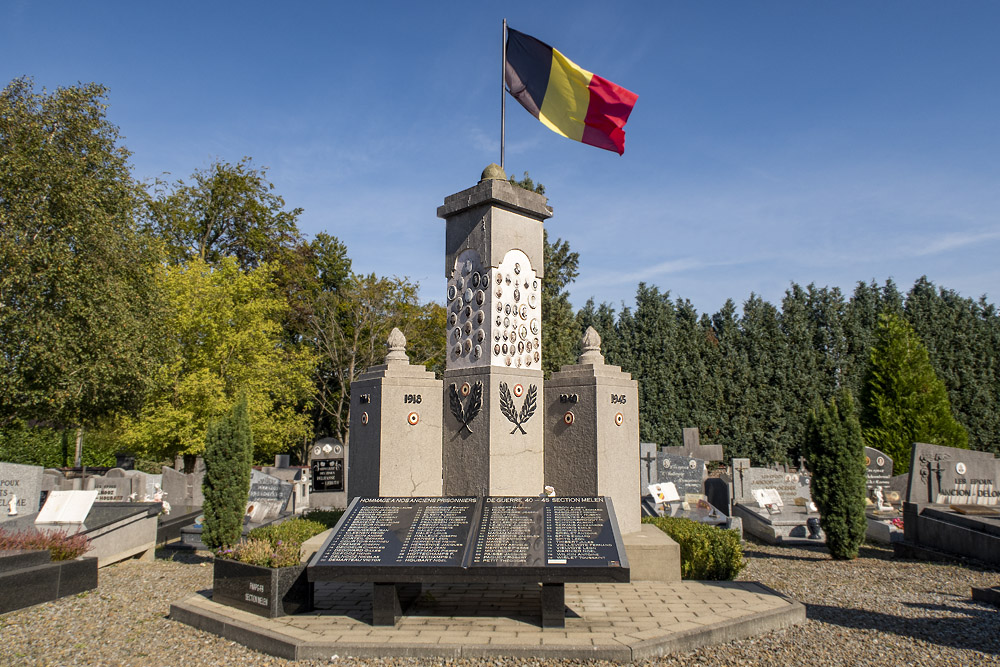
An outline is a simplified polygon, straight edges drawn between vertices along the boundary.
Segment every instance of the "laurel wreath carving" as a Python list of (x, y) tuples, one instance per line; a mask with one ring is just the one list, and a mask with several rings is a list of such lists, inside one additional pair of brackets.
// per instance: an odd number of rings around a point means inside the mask
[(473, 432), (469, 425), (481, 411), (483, 406), (483, 385), (482, 381), (477, 381), (471, 388), (469, 401), (467, 411), (463, 404), (456, 384), (451, 384), (449, 393), (450, 403), (450, 408), (453, 415), (462, 425), (466, 429), (471, 433)]
[(511, 435), (519, 431), (526, 436), (526, 432), (521, 425), (526, 423), (535, 412), (537, 405), (536, 398), (538, 388), (534, 385), (530, 385), (520, 412), (518, 413), (507, 384), (502, 382), (500, 385), (500, 403), (501, 411), (508, 420), (515, 425), (515, 429), (511, 431)]

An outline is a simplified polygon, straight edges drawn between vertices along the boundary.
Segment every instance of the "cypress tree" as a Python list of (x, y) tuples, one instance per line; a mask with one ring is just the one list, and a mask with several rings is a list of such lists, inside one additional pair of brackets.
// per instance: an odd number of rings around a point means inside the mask
[(204, 457), (206, 471), (203, 484), (204, 502), (204, 519), (202, 540), (210, 549), (235, 544), (241, 537), (244, 515), (249, 495), (253, 446), (246, 399), (242, 396), (227, 415), (211, 423), (207, 430)]
[(866, 482), (865, 477), (864, 443), (850, 392), (843, 390), (825, 406), (818, 400), (809, 416), (806, 432), (805, 450), (813, 476), (811, 484), (811, 495), (821, 514), (820, 524), (826, 535), (826, 543), (833, 559), (846, 560), (856, 558), (866, 532), (865, 503)]
[(863, 435), (866, 444), (883, 451), (893, 459), (896, 475), (908, 470), (912, 442), (920, 442), (967, 449), (968, 439), (966, 431), (954, 417), (944, 384), (936, 375), (929, 359), (928, 351), (908, 322), (899, 315), (885, 314), (880, 317), (875, 344), (871, 352), (871, 364), (861, 399)]

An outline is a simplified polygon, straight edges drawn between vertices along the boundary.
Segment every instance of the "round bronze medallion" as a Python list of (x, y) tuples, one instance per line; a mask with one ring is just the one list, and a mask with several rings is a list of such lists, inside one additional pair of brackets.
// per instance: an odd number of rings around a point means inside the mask
[(369, 420), (369, 417), (367, 412), (363, 412), (361, 417), (361, 421), (362, 425), (367, 425)]
[(563, 420), (566, 425), (573, 425), (575, 418), (573, 411), (569, 411), (564, 414)]
[(468, 396), (471, 390), (471, 386), (467, 381), (461, 385), (460, 392), (463, 397)]
[(411, 426), (419, 424), (419, 417), (418, 413), (414, 412), (410, 412), (407, 417), (407, 421)]
[(523, 393), (523, 386), (519, 383), (514, 385), (513, 389), (513, 393), (515, 397), (520, 397)]
[(615, 422), (617, 426), (621, 426), (624, 422), (624, 418), (623, 414), (619, 412), (619, 413), (616, 414), (615, 418)]

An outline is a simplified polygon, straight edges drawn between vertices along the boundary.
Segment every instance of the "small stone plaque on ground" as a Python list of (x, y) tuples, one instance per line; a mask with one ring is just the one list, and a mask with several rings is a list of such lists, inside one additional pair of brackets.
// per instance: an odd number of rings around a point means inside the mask
[(993, 516), (1000, 515), (1000, 510), (990, 506), (963, 504), (951, 504), (950, 509), (964, 515), (972, 515)]

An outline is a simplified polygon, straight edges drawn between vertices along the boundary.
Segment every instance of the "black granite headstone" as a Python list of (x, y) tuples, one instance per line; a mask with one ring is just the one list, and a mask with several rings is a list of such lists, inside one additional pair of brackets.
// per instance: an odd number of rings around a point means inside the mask
[(344, 458), (332, 458), (330, 459), (313, 459), (311, 463), (312, 472), (313, 490), (317, 492), (344, 492)]

